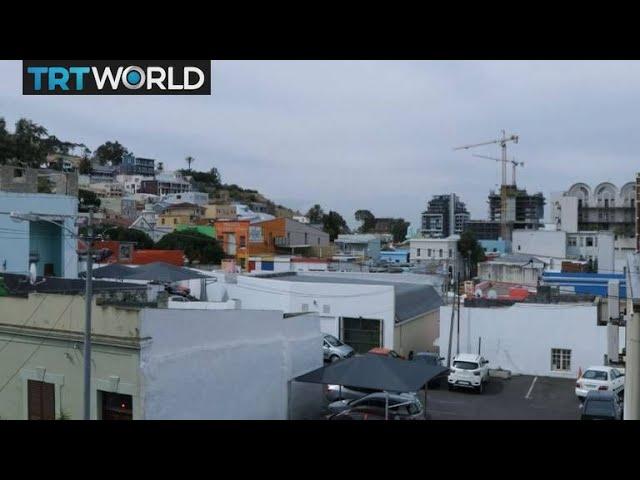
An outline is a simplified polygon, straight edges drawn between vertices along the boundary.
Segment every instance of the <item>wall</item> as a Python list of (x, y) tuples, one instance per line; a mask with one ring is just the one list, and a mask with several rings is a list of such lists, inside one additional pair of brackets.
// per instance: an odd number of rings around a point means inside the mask
[(410, 351), (417, 352), (437, 352), (438, 350), (434, 343), (440, 334), (440, 324), (439, 319), (440, 313), (439, 308), (415, 319), (396, 324), (394, 332), (394, 349), (402, 355), (407, 356)]
[[(29, 259), (31, 222), (25, 221), (14, 221), (6, 214), (0, 214), (0, 271), (19, 273), (27, 273), (29, 269)], [(0, 192), (0, 212), (11, 212), (44, 214), (53, 215), (76, 215), (78, 200), (74, 197), (60, 195)], [(77, 261), (76, 242), (71, 232), (76, 231), (73, 218), (69, 218), (64, 221), (65, 229), (61, 229), (61, 245), (62, 271), (55, 274), (69, 278), (77, 278)], [(3, 269), (3, 264), (6, 260), (6, 268)], [(39, 266), (39, 274), (42, 266)]]
[[(339, 317), (359, 317), (383, 320), (383, 341), (385, 347), (393, 348), (394, 336), (395, 302), (394, 286), (380, 285), (296, 282), (263, 278), (239, 276), (236, 284), (226, 284), (229, 298), (239, 298), (242, 309), (275, 309), (290, 313), (303, 312), (306, 305), (310, 312), (316, 312), (321, 318), (331, 318), (334, 329), (325, 333), (337, 334)], [(329, 313), (323, 313), (325, 304), (329, 306)], [(322, 324), (329, 327), (329, 321)]]
[[(607, 350), (607, 328), (597, 326), (597, 307), (589, 304), (556, 304), (552, 305), (530, 304), (516, 304), (510, 307), (490, 308), (460, 308), (460, 351), (464, 353), (478, 353), (478, 337), (482, 338), (482, 353), (490, 362), (490, 367), (507, 369), (516, 374), (522, 374), (571, 378), (576, 378), (580, 367), (583, 371), (591, 365), (601, 365)], [(571, 369), (568, 373), (551, 371), (551, 348), (567, 348), (572, 350)], [(441, 356), (447, 356), (451, 311), (451, 306), (442, 306), (440, 310), (440, 334), (439, 343)], [(454, 332), (452, 342), (454, 354), (456, 350), (456, 336), (457, 326), (454, 320)]]
[(524, 253), (532, 255), (538, 255), (547, 257), (566, 258), (566, 250), (567, 246), (566, 233), (562, 231), (528, 230), (514, 230), (512, 234), (512, 247), (513, 253)]
[[(81, 419), (83, 415), (83, 373), (82, 334), (84, 326), (84, 299), (78, 295), (48, 295), (33, 293), (28, 298), (0, 297), (0, 344), (2, 348), (0, 367), (0, 386), (8, 381), (12, 375), (17, 374), (0, 394), (0, 419), (26, 419), (26, 385), (28, 379), (39, 380), (55, 384), (56, 400), (56, 416), (63, 412), (73, 419)], [(115, 386), (115, 391), (133, 395), (133, 418), (141, 418), (142, 414), (137, 387), (139, 359), (136, 340), (138, 323), (138, 310), (94, 306), (93, 315), (92, 380), (92, 418), (98, 418), (98, 390), (108, 390)]]
[(533, 286), (537, 285), (538, 279), (542, 274), (544, 268), (542, 264), (538, 264), (538, 266), (533, 266), (529, 265), (525, 267), (519, 264), (509, 264), (490, 261), (478, 263), (478, 277), (484, 280), (490, 280), (502, 282), (523, 284)]
[[(288, 382), (291, 378), (323, 366), (319, 319), (309, 316), (283, 318), (282, 312), (258, 310), (194, 311), (184, 311), (178, 317), (173, 310), (147, 309), (143, 314), (141, 334), (154, 338), (141, 352), (142, 395), (146, 419), (249, 419), (280, 420), (288, 418)], [(297, 418), (311, 416), (319, 411), (322, 390), (320, 386), (300, 386), (292, 385), (292, 417)]]

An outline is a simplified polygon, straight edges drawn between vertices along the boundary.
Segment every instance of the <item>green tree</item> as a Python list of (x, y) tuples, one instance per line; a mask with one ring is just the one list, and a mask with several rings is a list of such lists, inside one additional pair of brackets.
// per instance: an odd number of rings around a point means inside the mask
[(460, 253), (465, 262), (471, 262), (471, 276), (474, 276), (477, 268), (477, 263), (485, 260), (485, 256), (484, 251), (479, 242), (478, 242), (474, 233), (470, 231), (464, 231), (461, 235), (457, 245)]
[(322, 218), (323, 230), (330, 235), (330, 242), (336, 239), (339, 234), (348, 233), (349, 229), (346, 222), (342, 216), (338, 213), (334, 211), (330, 211), (327, 215), (326, 213)]
[(410, 223), (405, 221), (403, 218), (396, 218), (393, 222), (390, 229), (393, 236), (393, 241), (397, 243), (402, 242), (406, 239), (408, 227), (409, 227)]
[(180, 232), (174, 232), (164, 235), (155, 245), (155, 249), (178, 250), (182, 250), (190, 263), (197, 262), (201, 264), (219, 264), (224, 255), (224, 252), (220, 244), (217, 240), (196, 231), (190, 231), (186, 233)]
[(358, 233), (368, 233), (373, 231), (375, 227), (375, 217), (370, 210), (362, 210), (362, 209), (355, 212), (355, 220), (362, 222), (361, 225), (358, 229)]
[(94, 157), (101, 165), (105, 165), (109, 161), (114, 165), (119, 165), (122, 161), (122, 156), (132, 153), (117, 141), (113, 142), (107, 141), (96, 149), (94, 153)]
[(92, 169), (90, 160), (86, 157), (83, 157), (80, 162), (79, 164), (79, 168), (78, 169), (80, 174), (86, 175), (90, 174)]
[(120, 226), (112, 226), (105, 224), (95, 228), (94, 233), (102, 236), (104, 240), (110, 240), (126, 242), (134, 242), (137, 249), (154, 249), (154, 242), (147, 234), (141, 231)]
[(323, 223), (324, 212), (322, 208), (319, 204), (315, 204), (314, 206), (310, 208), (306, 214), (306, 216), (309, 220), (311, 224), (316, 224)]
[(100, 207), (101, 203), (100, 199), (95, 192), (88, 190), (82, 189), (78, 189), (79, 207), (79, 211), (85, 212), (88, 211), (89, 207)]

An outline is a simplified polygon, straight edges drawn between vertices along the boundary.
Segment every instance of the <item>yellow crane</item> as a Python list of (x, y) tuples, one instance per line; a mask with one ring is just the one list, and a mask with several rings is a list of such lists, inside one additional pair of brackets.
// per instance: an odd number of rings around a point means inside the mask
[(507, 164), (509, 161), (507, 158), (507, 144), (510, 142), (517, 144), (519, 140), (519, 136), (514, 134), (508, 135), (506, 134), (505, 130), (501, 130), (502, 136), (495, 140), (474, 144), (464, 145), (459, 147), (455, 147), (454, 150), (466, 150), (482, 146), (497, 144), (501, 146), (501, 159), (499, 160), (502, 164), (501, 205), (500, 212), (500, 216), (502, 235), (503, 239), (507, 240), (511, 240), (510, 229), (507, 223), (507, 191), (508, 187), (507, 182)]

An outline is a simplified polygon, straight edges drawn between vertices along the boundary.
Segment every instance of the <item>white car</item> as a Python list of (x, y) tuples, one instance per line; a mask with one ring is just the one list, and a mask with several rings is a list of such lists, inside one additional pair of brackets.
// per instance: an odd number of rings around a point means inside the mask
[(480, 355), (464, 353), (456, 355), (453, 360), (448, 377), (448, 386), (450, 390), (459, 387), (473, 389), (480, 393), (484, 391), (484, 384), (488, 382), (489, 378), (489, 361)]
[(581, 377), (576, 382), (575, 394), (582, 400), (587, 396), (588, 392), (593, 390), (600, 391), (611, 391), (620, 395), (624, 390), (624, 374), (618, 368), (603, 366), (592, 366), (585, 370)]

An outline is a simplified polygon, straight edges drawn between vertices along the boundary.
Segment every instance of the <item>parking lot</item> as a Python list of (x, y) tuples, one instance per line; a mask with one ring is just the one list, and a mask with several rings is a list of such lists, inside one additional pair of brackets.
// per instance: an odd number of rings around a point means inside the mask
[[(521, 375), (509, 379), (491, 378), (481, 395), (469, 390), (460, 390), (449, 391), (445, 382), (439, 389), (429, 389), (427, 393), (427, 411), (430, 420), (578, 420), (580, 416), (579, 402), (574, 392), (575, 381), (571, 379), (564, 379)], [(421, 391), (418, 397), (423, 401), (425, 392)], [(329, 412), (325, 410), (322, 417)]]
[(514, 376), (509, 379), (491, 378), (482, 395), (471, 391), (461, 390), (449, 391), (444, 383), (440, 389), (427, 390), (427, 410), (432, 420), (578, 420), (580, 415), (579, 402), (574, 393), (575, 380), (570, 379), (524, 376)]

